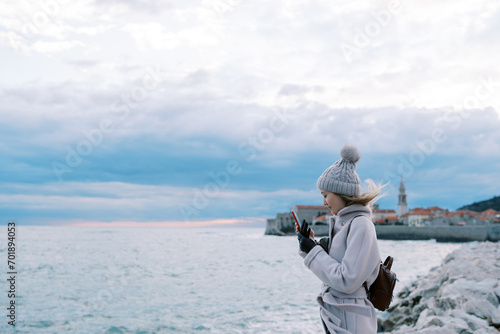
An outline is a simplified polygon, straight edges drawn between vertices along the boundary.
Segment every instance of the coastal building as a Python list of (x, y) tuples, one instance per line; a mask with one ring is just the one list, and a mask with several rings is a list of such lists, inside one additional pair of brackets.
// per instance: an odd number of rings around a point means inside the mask
[(409, 211), (407, 221), (408, 222), (407, 226), (421, 226), (430, 225), (430, 221), (433, 214), (428, 210), (421, 208), (416, 208)]
[[(326, 226), (328, 223), (329, 210), (324, 206), (302, 205), (297, 205), (293, 208), (301, 222), (304, 219), (313, 226), (325, 226), (319, 230), (324, 233), (323, 229), (327, 230)], [(288, 234), (295, 233), (295, 222), (293, 216), (291, 212), (281, 213), (277, 214), (276, 218), (271, 219), (267, 219), (266, 234)]]
[(313, 225), (327, 225), (328, 223), (328, 219), (333, 215), (322, 215), (318, 217), (317, 217), (312, 221)]
[(408, 208), (405, 190), (404, 182), (402, 176), (401, 178), (399, 189), (398, 202), (398, 214), (397, 216), (400, 221), (402, 221), (404, 216), (408, 213)]
[[(327, 224), (326, 216), (330, 213), (328, 209), (324, 206), (302, 205), (296, 205), (293, 209), (301, 220), (305, 219), (309, 223), (313, 222), (313, 225), (322, 224)], [(325, 215), (324, 219), (318, 219), (318, 217), (321, 217)]]
[(476, 212), (468, 210), (459, 210), (451, 212), (448, 210), (441, 209), (436, 207), (431, 207), (427, 208), (416, 208), (409, 211), (406, 225), (413, 226), (472, 226), (494, 224), (500, 223), (500, 213), (497, 213), (495, 210), (489, 209), (482, 212)]
[(492, 209), (488, 209), (482, 212), (481, 211), (481, 216), (483, 216), (483, 217), (495, 220), (498, 219), (500, 222), (500, 212)]
[(432, 218), (432, 225), (453, 225), (457, 226), (474, 225), (483, 225), (493, 223), (495, 223), (495, 219), (484, 215), (480, 212), (476, 212), (468, 210), (458, 210), (453, 212), (449, 212), (443, 216), (438, 215)]
[(430, 212), (432, 213), (430, 214), (437, 215), (447, 215), (449, 212), (449, 210), (440, 208), (441, 207), (433, 206), (426, 209)]
[(378, 205), (374, 205), (372, 212), (372, 220), (377, 224), (393, 224), (397, 222), (398, 221), (398, 217), (395, 210), (381, 209), (380, 210)]

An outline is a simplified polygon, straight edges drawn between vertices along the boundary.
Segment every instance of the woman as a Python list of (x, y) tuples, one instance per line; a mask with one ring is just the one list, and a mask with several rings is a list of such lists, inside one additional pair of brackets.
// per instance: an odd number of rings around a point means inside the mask
[(304, 220), (300, 232), (297, 226), (300, 249), (305, 265), (324, 283), (317, 300), (320, 306), (320, 315), (326, 333), (361, 334), (377, 333), (377, 320), (375, 308), (368, 299), (363, 283), (367, 282), (369, 287), (377, 277), (380, 263), (380, 256), (375, 229), (371, 219), (371, 212), (370, 205), (379, 194), (380, 190), (371, 180), (367, 180), (369, 187), (366, 192), (361, 193), (360, 180), (356, 172), (356, 164), (360, 158), (360, 154), (354, 146), (346, 145), (340, 151), (341, 159), (327, 169), (318, 179), (317, 186), (324, 198), (323, 204), (328, 207), (333, 215), (329, 222), (329, 237), (321, 239), (318, 244), (314, 239), (314, 233)]

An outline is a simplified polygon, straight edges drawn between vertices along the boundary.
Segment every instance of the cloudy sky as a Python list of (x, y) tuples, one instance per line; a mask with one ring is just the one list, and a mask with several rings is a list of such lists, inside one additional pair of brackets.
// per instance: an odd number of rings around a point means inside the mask
[(198, 226), (218, 224), (265, 225), (265, 220), (298, 204), (323, 204), (315, 185), (319, 175), (339, 158), (339, 150), (344, 143), (355, 144), (363, 155), (358, 165), (359, 177), (389, 184), (379, 206), (396, 210), (399, 179), (404, 176), (410, 208), (437, 205), (450, 210), (500, 194), (500, 67), (500, 2), (493, 0), (394, 1), (258, 0), (189, 0), (177, 1), (141, 0), (24, 1), (2, 0), (0, 16), (0, 93), (1, 219), (15, 219), (20, 224), (46, 224), (182, 226)]

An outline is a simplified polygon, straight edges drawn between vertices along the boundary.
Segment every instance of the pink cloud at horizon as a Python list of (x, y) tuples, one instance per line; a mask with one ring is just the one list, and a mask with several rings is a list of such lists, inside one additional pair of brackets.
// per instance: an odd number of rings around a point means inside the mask
[(217, 219), (202, 221), (164, 221), (148, 222), (126, 221), (115, 221), (111, 222), (93, 221), (75, 221), (68, 223), (56, 224), (63, 226), (88, 227), (187, 227), (213, 227), (226, 225), (245, 224), (260, 222), (265, 222), (265, 218), (228, 218), (226, 219)]

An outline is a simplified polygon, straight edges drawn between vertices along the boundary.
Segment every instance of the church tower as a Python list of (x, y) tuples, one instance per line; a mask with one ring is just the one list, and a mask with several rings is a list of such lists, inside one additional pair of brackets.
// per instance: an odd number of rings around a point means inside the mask
[(398, 206), (398, 219), (401, 220), (403, 215), (407, 214), (408, 213), (408, 209), (405, 191), (405, 187), (403, 182), (403, 178), (401, 176), (400, 188), (399, 186)]

